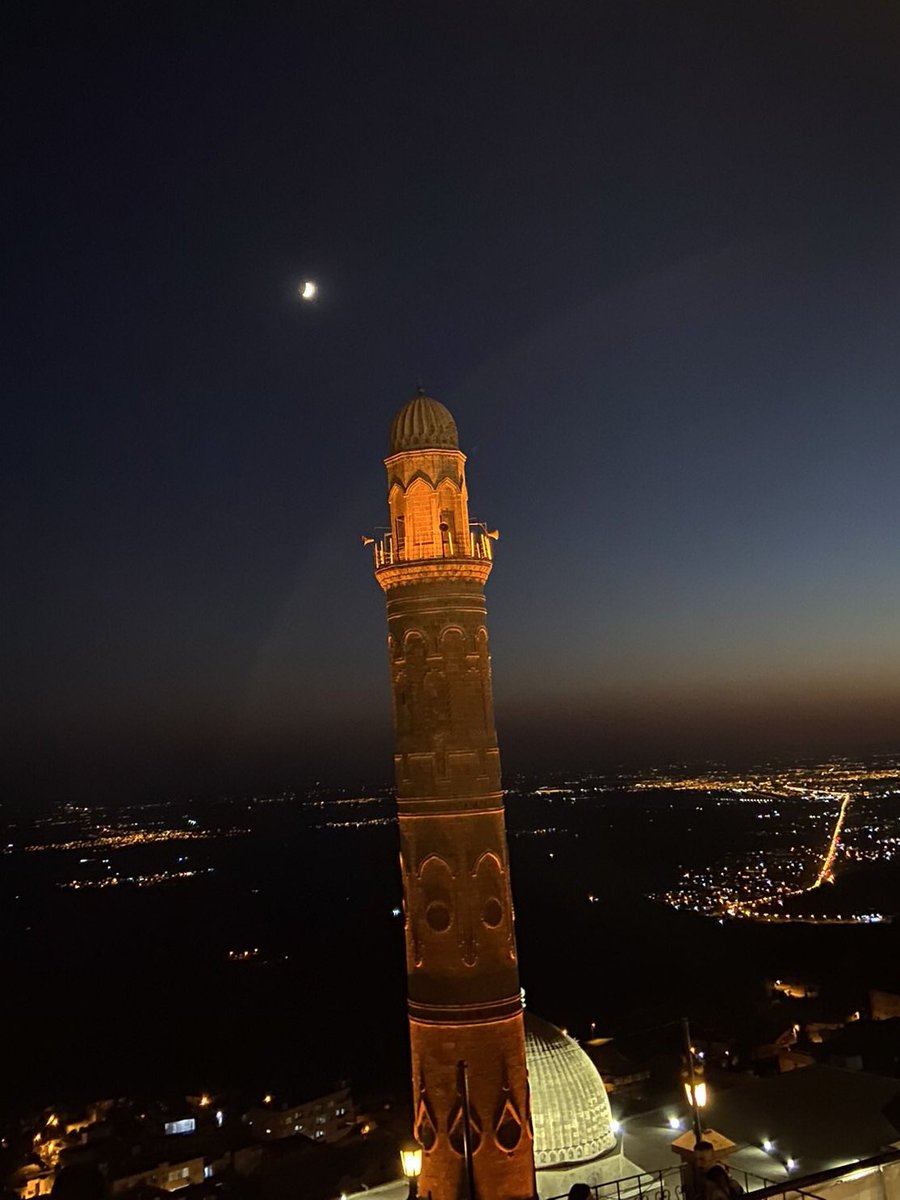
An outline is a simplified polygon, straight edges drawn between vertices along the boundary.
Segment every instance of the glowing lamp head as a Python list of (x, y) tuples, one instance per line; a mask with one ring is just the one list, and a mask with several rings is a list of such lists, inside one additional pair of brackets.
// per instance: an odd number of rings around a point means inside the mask
[(622, 1128), (621, 1122), (617, 1119), (613, 1118), (610, 1124), (610, 1128), (613, 1134), (617, 1135), (621, 1132)]
[(762, 1149), (767, 1153), (772, 1153), (776, 1147), (775, 1142), (769, 1138), (765, 1138), (762, 1142)]
[(668, 1118), (668, 1125), (671, 1130), (676, 1130), (681, 1128), (681, 1121), (678, 1117), (673, 1115)]
[(273, 1102), (273, 1097), (271, 1093), (267, 1093), (263, 1099), (264, 1104), (268, 1105)]
[(788, 1173), (793, 1172), (797, 1169), (798, 1165), (798, 1161), (792, 1157), (788, 1157), (785, 1163), (785, 1168)]
[(422, 1163), (422, 1148), (416, 1143), (411, 1141), (404, 1144), (400, 1152), (401, 1164), (404, 1176), (409, 1180), (418, 1179), (421, 1173)]
[(305, 280), (301, 285), (299, 289), (300, 298), (306, 301), (311, 301), (316, 298), (318, 290), (317, 284), (311, 280)]
[(708, 1099), (708, 1091), (706, 1082), (700, 1079), (692, 1086), (688, 1080), (684, 1084), (685, 1093), (688, 1103), (692, 1105), (695, 1103), (698, 1108), (703, 1108), (707, 1105)]

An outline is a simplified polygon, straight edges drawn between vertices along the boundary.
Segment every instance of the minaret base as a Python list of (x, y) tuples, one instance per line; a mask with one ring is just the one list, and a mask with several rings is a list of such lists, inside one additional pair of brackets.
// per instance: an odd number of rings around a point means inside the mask
[(459, 1200), (467, 1194), (462, 1098), (459, 1087), (459, 1063), (465, 1062), (472, 1138), (475, 1193), (477, 1200), (531, 1200), (536, 1194), (533, 1160), (533, 1134), (530, 1121), (522, 1012), (503, 1020), (468, 1024), (459, 1023), (435, 1024), (410, 1020), (416, 1137), (425, 1148), (418, 1195), (436, 1200)]

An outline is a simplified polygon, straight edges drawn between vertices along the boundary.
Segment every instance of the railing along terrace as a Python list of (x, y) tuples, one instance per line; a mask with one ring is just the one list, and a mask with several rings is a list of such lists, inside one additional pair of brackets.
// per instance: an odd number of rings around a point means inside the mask
[[(682, 1183), (681, 1166), (676, 1165), (654, 1172), (644, 1172), (589, 1186), (593, 1200), (686, 1200), (686, 1193)], [(772, 1187), (772, 1181), (740, 1169), (730, 1168), (731, 1177), (742, 1185), (745, 1194)], [(548, 1199), (551, 1200), (567, 1200), (568, 1192)]]
[(440, 545), (413, 543), (406, 539), (399, 541), (390, 531), (379, 538), (372, 539), (375, 569), (401, 562), (419, 561), (436, 558), (462, 558), (492, 561), (493, 555), (491, 541), (496, 535), (480, 523), (472, 523), (465, 536), (457, 537), (449, 528), (442, 527), (440, 531)]
[[(803, 1176), (794, 1176), (778, 1183), (772, 1183), (752, 1191), (748, 1190), (746, 1200), (774, 1200), (779, 1197), (803, 1197), (807, 1200), (821, 1200), (820, 1192), (828, 1189), (829, 1185), (844, 1184), (851, 1185), (877, 1173), (881, 1176), (881, 1190), (885, 1197), (900, 1195), (900, 1149), (893, 1149), (871, 1157)], [(846, 1191), (835, 1194), (846, 1196)]]
[[(822, 1200), (821, 1192), (836, 1184), (852, 1184), (877, 1172), (881, 1175), (882, 1191), (887, 1200), (900, 1194), (900, 1149), (893, 1149), (871, 1157), (805, 1176), (792, 1176), (777, 1183), (731, 1166), (728, 1173), (744, 1188), (744, 1200), (774, 1200), (800, 1197), (804, 1200)], [(689, 1200), (682, 1183), (680, 1165), (654, 1172), (646, 1172), (591, 1186), (592, 1200)], [(567, 1200), (566, 1193), (549, 1200)]]

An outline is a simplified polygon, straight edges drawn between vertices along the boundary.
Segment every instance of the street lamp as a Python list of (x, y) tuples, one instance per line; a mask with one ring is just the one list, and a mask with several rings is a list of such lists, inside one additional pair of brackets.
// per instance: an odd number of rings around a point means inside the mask
[(402, 1170), (404, 1175), (408, 1182), (409, 1189), (408, 1194), (409, 1200), (413, 1200), (417, 1197), (418, 1181), (422, 1166), (422, 1147), (414, 1141), (408, 1141), (401, 1147), (400, 1154)]
[(687, 1100), (692, 1109), (696, 1106), (697, 1108), (702, 1109), (706, 1107), (708, 1098), (707, 1083), (701, 1079), (697, 1079), (695, 1074), (693, 1085), (689, 1079), (684, 1080), (684, 1088)]
[(684, 1057), (685, 1067), (682, 1078), (686, 1096), (691, 1109), (695, 1145), (702, 1141), (702, 1128), (700, 1109), (706, 1105), (708, 1099), (703, 1066), (692, 1044), (688, 1019), (684, 1017), (681, 1022), (684, 1041)]

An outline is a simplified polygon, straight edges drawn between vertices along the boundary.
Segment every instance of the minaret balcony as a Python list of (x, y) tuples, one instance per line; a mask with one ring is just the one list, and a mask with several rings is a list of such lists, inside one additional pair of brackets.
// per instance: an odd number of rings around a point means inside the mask
[(376, 577), (385, 590), (402, 582), (411, 582), (415, 579), (458, 577), (475, 579), (483, 583), (490, 572), (493, 558), (493, 542), (499, 536), (496, 530), (488, 530), (484, 523), (470, 523), (467, 535), (461, 538), (454, 536), (449, 529), (441, 529), (439, 542), (418, 543), (407, 540), (399, 542), (390, 531), (375, 539), (363, 538), (364, 544), (372, 544)]
[[(390, 531), (379, 538), (372, 539), (375, 569), (404, 562), (414, 562), (444, 558), (484, 560), (491, 562), (493, 558), (492, 541), (498, 539), (497, 531), (488, 531), (485, 525), (476, 522), (470, 524), (467, 535), (463, 537), (454, 536), (450, 529), (440, 529), (440, 542), (413, 543), (408, 540), (398, 541)], [(367, 544), (370, 539), (363, 539)]]

